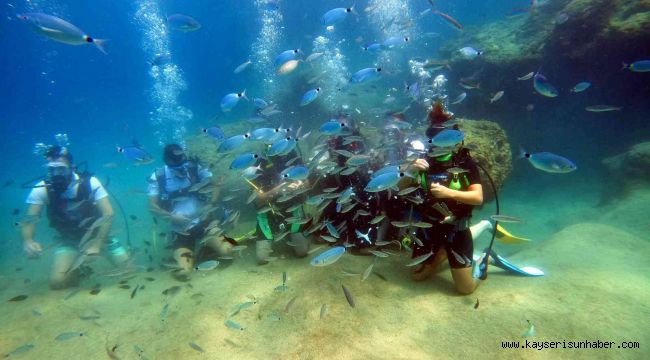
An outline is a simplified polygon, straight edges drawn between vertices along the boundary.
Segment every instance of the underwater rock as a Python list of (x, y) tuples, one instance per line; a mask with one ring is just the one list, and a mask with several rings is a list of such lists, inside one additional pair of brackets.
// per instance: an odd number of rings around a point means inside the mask
[(648, 186), (650, 182), (650, 141), (637, 144), (633, 146), (627, 151), (623, 153), (603, 159), (602, 163), (610, 174), (606, 178), (612, 182), (611, 186), (605, 186), (603, 197), (601, 201), (601, 205), (607, 204), (616, 197), (625, 197), (631, 190)]

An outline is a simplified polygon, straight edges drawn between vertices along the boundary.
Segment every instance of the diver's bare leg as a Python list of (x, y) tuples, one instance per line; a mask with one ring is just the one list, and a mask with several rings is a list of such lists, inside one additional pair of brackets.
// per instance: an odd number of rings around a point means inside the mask
[(223, 237), (212, 237), (206, 241), (206, 245), (212, 249), (220, 256), (229, 256), (232, 252), (233, 245), (225, 240)]
[(464, 295), (468, 295), (474, 292), (480, 282), (473, 278), (472, 273), (472, 267), (467, 267), (465, 268), (451, 269), (452, 275), (456, 289), (459, 293)]
[(79, 281), (79, 271), (76, 270), (69, 272), (68, 271), (72, 266), (75, 261), (80, 254), (77, 250), (71, 247), (66, 246), (55, 249), (54, 258), (50, 274), (50, 287), (53, 289), (62, 289), (77, 285)]
[(435, 273), (437, 268), (447, 259), (447, 255), (443, 248), (441, 252), (440, 249), (437, 254), (434, 255), (434, 259), (430, 263), (418, 265), (413, 271), (412, 276), (413, 281), (422, 281), (427, 279)]
[(185, 275), (190, 273), (194, 263), (193, 258), (193, 254), (192, 250), (182, 247), (175, 250), (173, 256), (180, 269), (181, 269), (177, 274), (185, 274)]

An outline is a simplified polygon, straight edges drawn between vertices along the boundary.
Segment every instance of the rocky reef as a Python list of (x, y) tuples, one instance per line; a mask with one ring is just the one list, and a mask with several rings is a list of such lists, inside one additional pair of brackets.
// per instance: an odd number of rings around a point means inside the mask
[[(588, 79), (605, 87), (609, 101), (644, 104), (649, 91), (645, 83), (647, 77), (621, 70), (623, 61), (627, 63), (648, 58), (647, 46), (650, 42), (650, 0), (550, 0), (544, 4), (520, 15), (468, 29), (458, 37), (450, 39), (440, 50), (440, 55), (450, 61), (450, 65), (459, 78), (468, 77), (490, 91), (505, 90), (509, 99), (526, 104), (532, 91), (521, 91), (521, 82), (515, 81), (517, 77), (539, 69), (565, 94), (576, 82)], [(458, 50), (468, 45), (485, 52), (477, 59), (471, 60), (463, 59)], [(640, 89), (631, 94), (629, 89)], [(450, 78), (454, 82), (460, 79)]]

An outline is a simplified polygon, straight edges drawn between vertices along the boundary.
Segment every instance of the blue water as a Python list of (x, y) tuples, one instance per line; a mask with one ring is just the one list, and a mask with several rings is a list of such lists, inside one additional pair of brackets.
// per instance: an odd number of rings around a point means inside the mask
[[(209, 126), (242, 122), (252, 114), (252, 102), (242, 101), (232, 112), (222, 113), (218, 105), (224, 94), (246, 90), (249, 98), (263, 97), (279, 104), (284, 113), (273, 123), (314, 130), (345, 105), (362, 110), (362, 120), (375, 108), (396, 110), (380, 103), (387, 92), (399, 98), (396, 104), (408, 104), (402, 91), (403, 83), (414, 81), (406, 62), (414, 57), (437, 58), (444, 43), (461, 35), (434, 14), (417, 15), (429, 7), (428, 1), (383, 1), (392, 13), (363, 11), (377, 2), (355, 1), (358, 16), (350, 16), (330, 33), (319, 23), (320, 15), (335, 7), (351, 6), (352, 2), (333, 0), (312, 1), (154, 0), (114, 1), (15, 0), (0, 5), (0, 68), (3, 74), (0, 89), (0, 152), (2, 158), (0, 205), (0, 269), (12, 269), (23, 253), (13, 208), (23, 212), (28, 191), (19, 184), (44, 173), (42, 159), (32, 153), (35, 142), (53, 143), (55, 133), (67, 133), (76, 161), (87, 161), (90, 169), (104, 183), (110, 178), (109, 189), (125, 209), (125, 215), (148, 219), (145, 178), (161, 163), (162, 145), (171, 141), (182, 142)], [(621, 61), (640, 60), (605, 51), (601, 57), (568, 64), (559, 53), (543, 59), (543, 71), (561, 90), (562, 96), (550, 100), (534, 93), (529, 81), (525, 86), (511, 81), (524, 73), (510, 73), (505, 97), (495, 105), (468, 100), (451, 110), (461, 117), (496, 121), (506, 132), (515, 157), (520, 145), (531, 151), (548, 151), (561, 154), (578, 163), (578, 171), (568, 174), (551, 174), (538, 171), (524, 160), (513, 159), (514, 169), (501, 191), (502, 212), (527, 219), (525, 224), (513, 225), (518, 234), (542, 242), (566, 226), (593, 217), (611, 176), (601, 165), (602, 159), (625, 151), (629, 147), (650, 138), (648, 122), (650, 83), (648, 75), (618, 70)], [(282, 50), (301, 48), (309, 56), (319, 35), (330, 42), (321, 48), (330, 51), (337, 47), (341, 56), (333, 60), (323, 83), (328, 87), (315, 106), (300, 108), (296, 105), (304, 92), (316, 86), (304, 83), (311, 75), (278, 77), (269, 66), (264, 67), (264, 56), (272, 61)], [(72, 46), (56, 42), (30, 31), (15, 15), (25, 12), (42, 12), (68, 20), (93, 37), (108, 40), (106, 56), (91, 45)], [(526, 0), (461, 1), (435, 1), (439, 10), (458, 18), (468, 31), (477, 26), (504, 19), (511, 9), (530, 5)], [(359, 46), (386, 38), (379, 26), (400, 13), (409, 13), (414, 25), (396, 33), (412, 37), (413, 43), (404, 49), (377, 56), (362, 52)], [(382, 66), (389, 72), (371, 90), (361, 91), (355, 97), (333, 90), (359, 68)], [(116, 146), (128, 145), (135, 140), (156, 157), (155, 164), (136, 167), (116, 151)], [(164, 16), (175, 13), (193, 15), (203, 26), (196, 32), (165, 31)], [(136, 246), (150, 234), (149, 219), (146, 224), (131, 224), (131, 237)], [(622, 111), (599, 114), (584, 112), (585, 105), (610, 104), (624, 107)], [(172, 62), (156, 69), (148, 63), (160, 49), (171, 52)], [(441, 71), (454, 80), (481, 67), (462, 67)], [(594, 85), (583, 94), (566, 94), (575, 83), (588, 80)], [(493, 213), (493, 202), (475, 212), (475, 218), (484, 218)], [(249, 58), (255, 63), (238, 76), (232, 70)], [(54, 234), (42, 223), (38, 229), (43, 238)], [(448, 90), (451, 97), (463, 90), (450, 82)], [(650, 57), (650, 53), (629, 49), (629, 54)], [(46, 272), (34, 275), (46, 286)], [(482, 90), (481, 96), (487, 100), (493, 91)], [(423, 107), (415, 111), (419, 118), (426, 112)], [(439, 33), (437, 37), (423, 38), (429, 32)], [(527, 104), (534, 104), (534, 111), (526, 111)], [(123, 229), (121, 218), (115, 226)]]

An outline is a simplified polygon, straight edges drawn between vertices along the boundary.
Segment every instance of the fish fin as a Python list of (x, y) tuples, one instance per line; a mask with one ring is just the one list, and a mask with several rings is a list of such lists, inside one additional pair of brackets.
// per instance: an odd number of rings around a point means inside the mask
[(40, 25), (40, 30), (48, 34), (49, 35), (55, 35), (62, 34), (63, 32), (59, 30), (54, 29), (41, 26)]
[(245, 90), (241, 93), (243, 98), (247, 100), (248, 101), (250, 101), (248, 97), (246, 95), (246, 89), (243, 89)]
[(629, 69), (630, 67), (630, 65), (624, 62), (622, 62), (622, 65), (621, 70)]
[(108, 54), (105, 48), (106, 42), (107, 44), (108, 39), (93, 39), (92, 43), (104, 54), (106, 55)]

